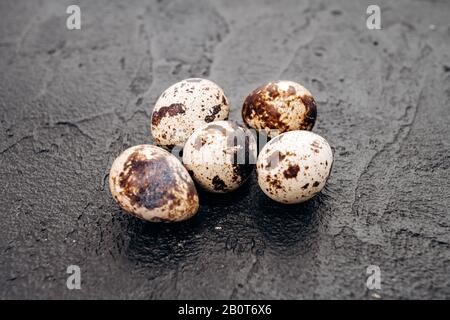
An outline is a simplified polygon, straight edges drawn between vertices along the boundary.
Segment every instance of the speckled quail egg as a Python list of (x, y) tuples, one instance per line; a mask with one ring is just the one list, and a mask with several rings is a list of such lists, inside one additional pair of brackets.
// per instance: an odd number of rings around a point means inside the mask
[(197, 129), (188, 139), (183, 150), (183, 163), (196, 182), (201, 186), (208, 191), (218, 193), (230, 192), (236, 189), (244, 183), (250, 175), (253, 170), (257, 154), (257, 147), (256, 140), (250, 130), (231, 121), (219, 121), (207, 124)]
[(223, 91), (218, 85), (211, 81), (199, 78), (190, 78), (174, 84), (164, 91), (157, 101), (152, 113), (151, 124), (151, 132), (157, 144), (165, 148), (170, 149), (175, 146), (182, 147), (186, 141), (195, 129), (207, 123), (215, 121), (228, 119), (229, 113), (229, 103)]
[(190, 218), (197, 212), (199, 205), (198, 195), (193, 181), (181, 162), (172, 154), (158, 147), (150, 145), (138, 145), (125, 150), (115, 159), (110, 170), (109, 183), (112, 196), (123, 209), (129, 213), (142, 219), (154, 222), (171, 222), (180, 221)]
[(265, 194), (275, 201), (283, 203), (298, 203), (303, 202), (311, 198), (323, 189), (330, 173), (333, 160), (333, 156), (331, 148), (326, 140), (313, 132), (300, 130), (301, 131), (291, 131), (278, 135), (265, 145), (258, 156), (257, 165), (257, 175), (258, 183)]
[(291, 81), (281, 80), (268, 83), (257, 88), (245, 99), (242, 110), (242, 117), (246, 125), (260, 131), (264, 129), (270, 138), (277, 134), (294, 130), (311, 130), (315, 123), (317, 113), (315, 101), (310, 92), (300, 84)]

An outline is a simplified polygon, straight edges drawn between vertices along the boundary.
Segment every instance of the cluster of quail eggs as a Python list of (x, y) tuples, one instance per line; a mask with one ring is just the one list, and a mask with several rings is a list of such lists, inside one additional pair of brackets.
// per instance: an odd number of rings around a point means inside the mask
[[(196, 185), (212, 193), (222, 193), (234, 191), (244, 183), (252, 173), (256, 164), (257, 181), (263, 192), (274, 201), (288, 204), (299, 203), (311, 198), (323, 189), (330, 173), (333, 160), (332, 148), (325, 139), (311, 131), (316, 119), (316, 104), (310, 92), (300, 84), (290, 81), (274, 81), (259, 87), (249, 94), (243, 103), (242, 116), (245, 126), (227, 120), (230, 112), (229, 102), (222, 89), (212, 81), (199, 78), (190, 78), (174, 84), (163, 92), (154, 106), (151, 121), (151, 131), (157, 146), (146, 144), (128, 148), (115, 159), (110, 170), (109, 183), (111, 194), (122, 209), (144, 220), (156, 222), (171, 222), (185, 220), (195, 215), (199, 207), (199, 200)], [(263, 134), (271, 140), (263, 146), (258, 155), (256, 134)], [(182, 148), (182, 162), (169, 151)]]

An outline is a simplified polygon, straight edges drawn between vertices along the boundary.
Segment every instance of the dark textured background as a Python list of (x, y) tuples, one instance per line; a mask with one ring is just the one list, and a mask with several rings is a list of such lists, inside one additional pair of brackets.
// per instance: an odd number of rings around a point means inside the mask
[[(376, 293), (382, 298), (450, 298), (450, 174), (450, 1), (225, 1), (48, 1), (0, 0), (0, 298), (369, 298), (377, 297), (365, 287), (367, 265), (379, 265), (382, 273), (382, 289)], [(177, 81), (190, 76), (209, 78), (223, 87), (232, 104), (231, 119), (240, 120), (240, 107), (246, 95), (257, 86), (271, 79), (292, 79), (310, 88), (318, 103), (318, 119), (314, 131), (325, 137), (335, 149), (335, 164), (327, 188), (316, 198), (302, 205), (281, 206), (264, 197), (254, 179), (232, 195), (217, 196), (201, 193), (201, 208), (194, 220), (174, 225), (149, 224), (123, 214), (110, 196), (106, 181), (111, 162), (126, 146), (152, 142), (148, 128), (152, 106), (163, 89)], [(366, 7), (375, 2), (382, 7), (382, 31), (366, 29)], [(66, 30), (66, 6), (79, 3), (82, 11), (82, 30)], [(72, 263), (81, 266), (82, 290), (66, 289), (66, 267)]]

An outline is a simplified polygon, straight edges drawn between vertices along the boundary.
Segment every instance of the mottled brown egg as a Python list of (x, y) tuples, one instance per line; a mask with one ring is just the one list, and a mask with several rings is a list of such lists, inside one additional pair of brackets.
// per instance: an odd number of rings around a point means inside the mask
[(210, 80), (198, 78), (186, 79), (174, 84), (164, 91), (157, 101), (153, 110), (151, 121), (151, 131), (155, 141), (158, 145), (170, 150), (173, 146), (182, 147), (186, 141), (195, 129), (207, 123), (215, 121), (228, 119), (229, 113), (229, 103), (222, 89), (216, 84)]
[(276, 201), (287, 204), (304, 202), (320, 192), (325, 185), (330, 173), (333, 161), (333, 156), (331, 148), (326, 140), (313, 132), (300, 130), (302, 131), (292, 131), (284, 133), (274, 138), (266, 144), (259, 154), (256, 167), (258, 180), (258, 184), (266, 195)]
[(218, 121), (202, 126), (196, 130), (187, 141), (183, 150), (183, 163), (198, 184), (208, 191), (218, 193), (230, 192), (238, 188), (247, 180), (254, 168), (257, 154), (257, 147), (256, 140), (250, 130), (231, 121)]
[(119, 205), (127, 212), (144, 220), (155, 222), (172, 222), (185, 220), (191, 217), (198, 211), (199, 201), (196, 189), (190, 176), (180, 161), (172, 154), (158, 147), (150, 145), (139, 145), (127, 149), (118, 156), (113, 163), (110, 171), (109, 182), (111, 194)]
[[(264, 130), (271, 137), (284, 132), (295, 130), (311, 130), (315, 123), (317, 113), (315, 101), (310, 92), (301, 85), (295, 82), (283, 80), (279, 81), (270, 82), (256, 89), (245, 99), (242, 110), (242, 116), (245, 123), (249, 126), (259, 131)], [(278, 130), (278, 133), (274, 133), (274, 130)]]

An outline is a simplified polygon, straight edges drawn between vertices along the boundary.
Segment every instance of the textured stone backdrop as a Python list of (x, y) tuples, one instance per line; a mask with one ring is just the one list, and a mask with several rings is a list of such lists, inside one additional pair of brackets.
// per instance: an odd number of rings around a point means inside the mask
[[(366, 289), (366, 267), (373, 264), (381, 267), (382, 287), (377, 293), (381, 298), (450, 298), (450, 138), (450, 1), (374, 1), (192, 1), (49, 1), (1, 0), (0, 13), (0, 298), (357, 298), (370, 299), (376, 297)], [(327, 138), (335, 151), (335, 164), (327, 188), (316, 198), (302, 205), (281, 206), (264, 197), (254, 178), (236, 193), (222, 196), (201, 193), (201, 210), (193, 220), (177, 225), (152, 225), (124, 215), (111, 198), (106, 184), (111, 161), (127, 146), (152, 142), (148, 123), (154, 102), (165, 87), (190, 76), (209, 78), (222, 86), (232, 103), (232, 119), (239, 120), (242, 101), (253, 88), (273, 78), (299, 81), (312, 91), (318, 103), (318, 122), (313, 130)], [(80, 4), (82, 27), (79, 31), (66, 30), (66, 7), (71, 4)], [(366, 9), (369, 4), (381, 5), (382, 31), (366, 29)], [(82, 290), (66, 289), (66, 267), (72, 263), (81, 267)]]

